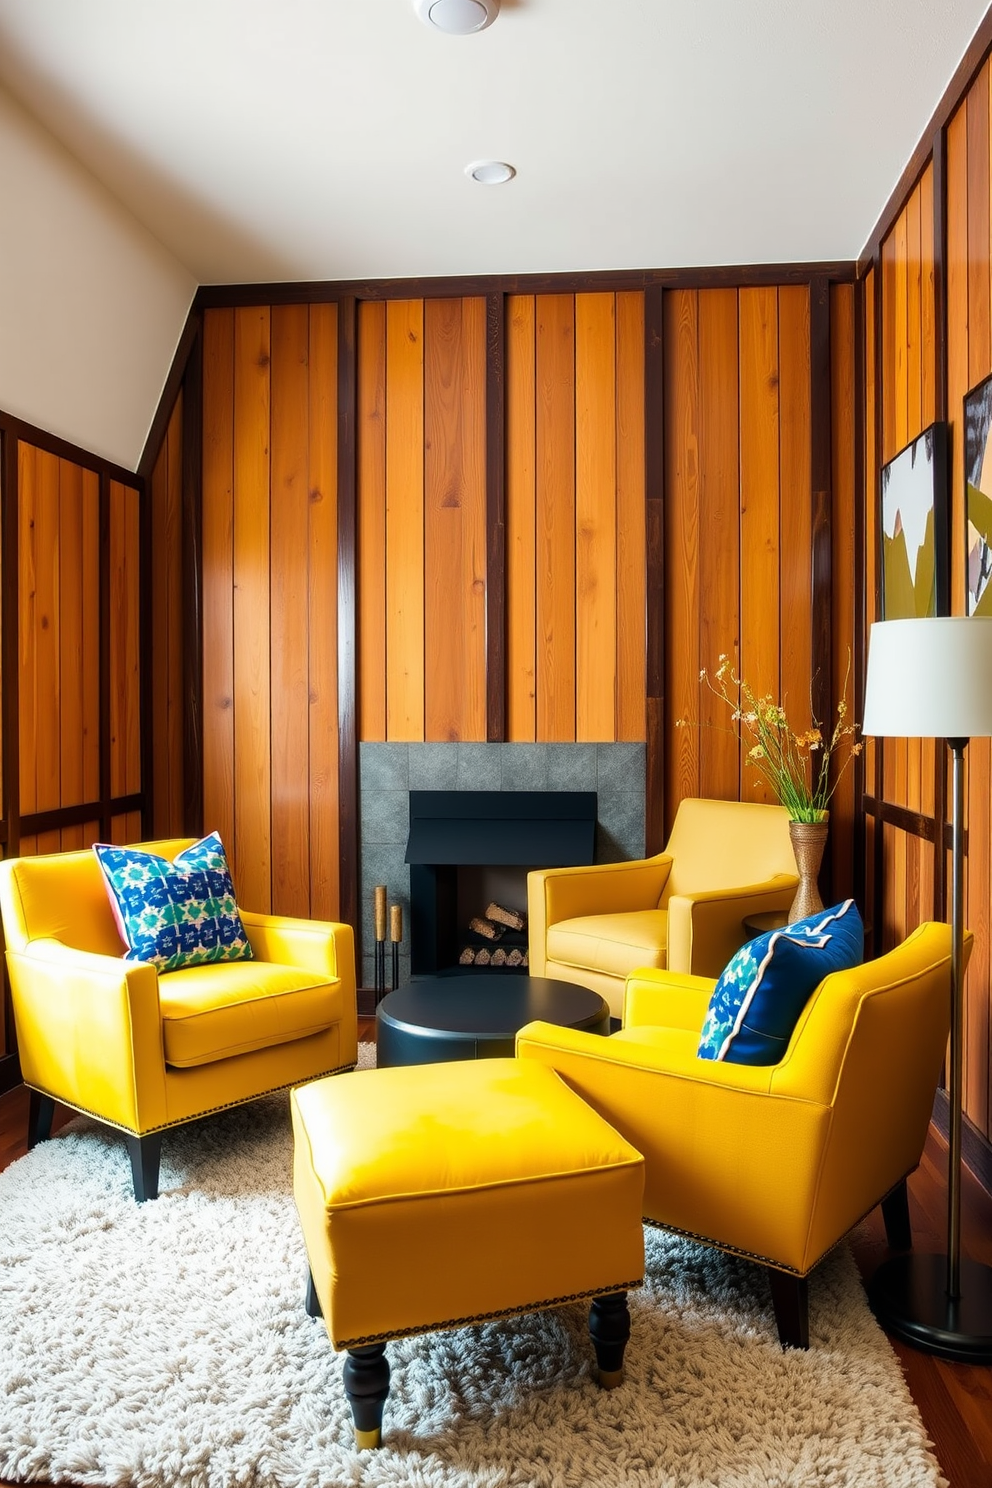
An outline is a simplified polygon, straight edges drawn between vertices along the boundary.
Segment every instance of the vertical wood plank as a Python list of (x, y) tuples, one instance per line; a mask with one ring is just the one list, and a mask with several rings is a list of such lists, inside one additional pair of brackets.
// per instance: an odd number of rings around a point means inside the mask
[(486, 655), (485, 738), (491, 742), (503, 742), (507, 737), (506, 560), (506, 299), (500, 289), (488, 291), (484, 303), (485, 327), (485, 404), (484, 408), (485, 494), (485, 533), (484, 643)]
[(921, 190), (918, 184), (906, 205), (906, 276), (907, 310), (906, 314), (907, 372), (907, 440), (915, 439), (922, 429), (922, 367), (923, 357), (922, 334), (922, 211)]
[[(834, 658), (835, 693), (839, 699), (846, 685), (849, 723), (860, 714), (860, 698), (854, 683), (854, 666), (856, 607), (856, 569), (855, 534), (857, 518), (855, 446), (855, 421), (858, 416), (855, 398), (855, 286), (838, 284), (831, 287), (831, 382), (833, 500), (831, 533), (832, 549), (832, 635)], [(831, 806), (831, 836), (833, 840), (831, 903), (854, 894), (855, 812), (855, 769), (849, 765), (836, 787)]]
[(699, 291), (677, 290), (665, 295), (664, 332), (665, 356), (665, 528), (666, 580), (664, 588), (665, 622), (665, 669), (669, 702), (669, 748), (666, 755), (666, 814), (670, 820), (682, 798), (699, 794), (699, 732), (693, 727), (675, 727), (681, 718), (693, 723), (699, 718), (700, 699), (699, 608), (699, 368)]
[(118, 482), (109, 482), (109, 564), (108, 587), (109, 612), (109, 705), (110, 739), (110, 792), (112, 797), (122, 797), (126, 792), (126, 635), (127, 613), (126, 574), (126, 515), (123, 489)]
[(338, 563), (337, 417), (338, 399), (338, 307), (334, 304), (312, 304), (309, 309), (309, 503), (309, 748), (310, 752), (309, 821), (310, 912), (316, 917), (335, 920), (340, 917), (339, 814), (338, 781), (339, 766), (337, 569)]
[(100, 689), (98, 683), (100, 667), (100, 482), (96, 472), (85, 470), (82, 475), (81, 574), (81, 600), (82, 622), (81, 662), (85, 685), (83, 691), (83, 724), (82, 793), (85, 802), (99, 801), (101, 772), (100, 747)]
[(338, 773), (337, 778), (339, 919), (356, 926), (356, 956), (361, 957), (361, 918), (359, 908), (359, 751), (357, 709), (358, 641), (357, 577), (357, 497), (358, 477), (356, 440), (358, 365), (357, 304), (354, 295), (345, 295), (336, 306), (337, 357), (336, 362), (336, 463), (335, 467), (336, 615), (337, 648), (336, 663)]
[[(781, 526), (780, 630), (781, 634), (781, 696), (791, 722), (800, 730), (809, 727), (812, 711), (812, 690), (816, 683), (811, 627), (813, 603), (811, 565), (797, 560), (800, 554), (811, 553), (812, 539), (811, 441), (810, 294), (805, 286), (782, 286), (779, 291)], [(834, 716), (832, 711), (819, 718), (826, 731), (833, 727)], [(836, 699), (830, 696), (828, 706), (832, 709)]]
[(268, 307), (236, 308), (234, 316), (234, 410), (233, 555), (234, 579), (234, 702), (237, 749), (234, 757), (236, 872), (239, 900), (249, 909), (266, 913), (271, 908), (270, 632), (269, 628), (270, 520), (270, 316)]
[(536, 301), (533, 295), (514, 295), (507, 298), (506, 368), (507, 608), (507, 737), (512, 742), (533, 742), (536, 738), (537, 716), (536, 693)]
[(360, 661), (359, 669), (359, 726), (361, 739), (380, 742), (386, 739), (386, 379), (386, 302), (363, 302), (358, 307), (357, 463), (358, 467), (358, 597)]
[(894, 406), (894, 441), (896, 450), (903, 448), (909, 441), (909, 375), (908, 273), (907, 208), (897, 218), (892, 232), (894, 251), (893, 280), (894, 315), (894, 384), (892, 390)]
[(303, 917), (309, 912), (309, 755), (308, 596), (311, 579), (309, 561), (309, 313), (306, 303), (271, 307), (271, 506), (269, 526), (270, 555), (271, 775), (271, 854), (272, 912)]
[(388, 301), (386, 313), (386, 689), (387, 739), (395, 741), (423, 741), (424, 732), (424, 301)]
[(38, 626), (36, 616), (37, 520), (39, 451), (22, 440), (18, 445), (18, 608), (17, 621), (18, 659), (19, 813), (24, 816), (37, 810), (37, 790), (35, 756), (35, 742), (38, 727), (37, 708), (38, 683), (36, 657)]
[[(948, 413), (955, 421), (961, 416), (964, 396), (969, 387), (968, 271), (968, 123), (966, 107), (962, 106), (949, 122), (946, 135), (947, 151), (947, 337)], [(964, 444), (960, 431), (952, 440), (952, 473), (950, 499), (951, 533), (961, 533), (965, 530), (964, 491)], [(965, 587), (963, 542), (951, 541), (951, 602), (953, 613), (963, 613)]]
[[(184, 828), (185, 782), (184, 653), (183, 556), (183, 464), (184, 404), (181, 391), (170, 424), (166, 442), (168, 456), (166, 529), (163, 535), (165, 571), (161, 578), (166, 588), (165, 613), (167, 636), (163, 685), (165, 708), (164, 751), (168, 761), (166, 777), (162, 782), (165, 798), (162, 826), (166, 833), (182, 835)], [(152, 564), (153, 574), (158, 561)]]
[[(82, 644), (84, 629), (83, 598), (83, 472), (80, 466), (63, 459), (59, 463), (59, 631), (58, 638), (61, 711), (60, 726), (60, 782), (59, 805), (80, 805), (85, 799), (83, 792), (84, 692), (93, 679), (84, 679)], [(62, 847), (81, 846), (81, 828), (62, 829)]]
[(877, 291), (881, 304), (881, 343), (878, 348), (880, 366), (881, 408), (882, 427), (881, 436), (880, 463), (886, 464), (898, 450), (896, 423), (896, 357), (897, 335), (895, 283), (896, 267), (895, 230), (887, 235), (881, 246), (881, 272)]
[[(778, 314), (776, 289), (764, 287), (740, 290), (741, 486), (741, 672), (757, 695), (778, 695), (780, 684), (780, 638), (777, 618), (780, 612), (780, 520)], [(773, 795), (755, 769), (743, 769), (742, 798), (769, 802)]]
[(609, 292), (575, 296), (575, 494), (576, 516), (575, 557), (576, 629), (576, 739), (580, 741), (613, 741), (616, 736), (616, 610), (617, 606), (616, 495), (617, 469), (615, 400), (616, 396), (616, 337), (615, 296)]
[(621, 741), (643, 741), (646, 737), (646, 564), (647, 560), (645, 466), (645, 330), (644, 293), (639, 291), (616, 294), (617, 343), (616, 428), (617, 457), (617, 567), (616, 738)]
[(537, 483), (538, 496), (537, 575), (537, 740), (567, 743), (575, 739), (576, 676), (575, 671), (575, 425), (574, 301), (573, 295), (538, 295), (537, 303)]
[(966, 107), (967, 123), (968, 305), (969, 386), (973, 386), (992, 371), (992, 329), (990, 325), (990, 273), (989, 269), (990, 229), (989, 77), (990, 64), (987, 60), (968, 93)]
[[(698, 491), (700, 540), (698, 554), (699, 640), (700, 665), (713, 677), (724, 654), (736, 665), (740, 633), (740, 518), (738, 293), (735, 289), (698, 291), (699, 424)], [(705, 685), (698, 690), (698, 715), (701, 732), (697, 740), (700, 793), (715, 798), (738, 799), (741, 780), (740, 748), (726, 704)]]
[(644, 292), (644, 421), (646, 656), (646, 803), (645, 848), (650, 855), (662, 849), (671, 822), (672, 802), (666, 798), (666, 775), (672, 714), (666, 712), (665, 656), (666, 643), (665, 590), (665, 537), (667, 433), (667, 370), (666, 315), (671, 302), (662, 285), (651, 285)]
[(203, 409), (203, 802), (205, 831), (218, 830), (233, 865), (237, 860), (234, 800), (234, 597), (233, 521), (234, 455), (234, 311), (223, 309), (204, 312)]
[(149, 490), (154, 561), (151, 565), (152, 717), (155, 746), (153, 750), (154, 800), (153, 832), (156, 839), (182, 834), (184, 819), (183, 607), (182, 540), (182, 476), (183, 405), (181, 392), (152, 473)]
[[(124, 645), (125, 755), (125, 792), (130, 795), (141, 791), (141, 667), (139, 615), (140, 611), (140, 493), (135, 489), (123, 484), (120, 488), (122, 494), (125, 529), (125, 602), (126, 628)], [(140, 838), (140, 812), (135, 814)]]
[(424, 408), (425, 430), (424, 491), (424, 735), (429, 741), (486, 740), (486, 659), (485, 316), (485, 299), (474, 297), (466, 299), (429, 299), (424, 306)]
[[(877, 449), (877, 431), (878, 423), (876, 393), (878, 378), (876, 330), (876, 274), (870, 269), (864, 279), (864, 414), (863, 419), (865, 538), (865, 638), (871, 624), (878, 616), (878, 589), (877, 580), (879, 557), (878, 544), (879, 522)], [(877, 760), (875, 739), (865, 739), (863, 766), (865, 787), (870, 794), (877, 794), (876, 773)], [(876, 853), (880, 842), (873, 830), (866, 839), (867, 885), (866, 902), (873, 891), (875, 857), (867, 853), (870, 844)], [(874, 946), (876, 950), (881, 944), (881, 920), (876, 916)]]
[(920, 309), (921, 315), (920, 354), (921, 368), (920, 372), (921, 396), (920, 427), (925, 429), (937, 416), (937, 370), (936, 337), (934, 228), (934, 169), (932, 161), (925, 170), (920, 183)]

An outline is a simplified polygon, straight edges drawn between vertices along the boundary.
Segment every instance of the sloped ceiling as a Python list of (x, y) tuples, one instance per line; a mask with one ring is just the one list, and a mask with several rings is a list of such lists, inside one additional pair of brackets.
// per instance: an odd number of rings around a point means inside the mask
[[(472, 37), (450, 37), (426, 30), (405, 0), (0, 0), (0, 79), (202, 283), (586, 270), (856, 258), (985, 12), (986, 0), (557, 0), (505, 0), (495, 25)], [(512, 162), (518, 176), (502, 188), (476, 185), (463, 175), (467, 162), (492, 157)]]

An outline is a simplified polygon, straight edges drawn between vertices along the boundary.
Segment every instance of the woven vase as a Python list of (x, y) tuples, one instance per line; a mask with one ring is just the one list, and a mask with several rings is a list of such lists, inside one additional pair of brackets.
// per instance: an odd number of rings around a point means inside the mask
[(818, 876), (827, 838), (829, 823), (825, 820), (814, 822), (789, 821), (789, 829), (800, 879), (789, 913), (790, 923), (816, 913), (824, 907), (818, 888)]

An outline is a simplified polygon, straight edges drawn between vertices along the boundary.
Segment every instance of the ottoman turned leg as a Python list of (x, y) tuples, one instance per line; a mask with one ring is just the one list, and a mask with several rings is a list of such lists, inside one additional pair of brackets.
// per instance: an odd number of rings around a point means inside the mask
[(344, 1388), (352, 1410), (356, 1446), (360, 1449), (380, 1447), (383, 1409), (389, 1390), (390, 1372), (384, 1342), (368, 1346), (349, 1349), (343, 1371)]
[(623, 1361), (625, 1349), (631, 1330), (626, 1291), (594, 1298), (590, 1308), (589, 1329), (596, 1354), (599, 1373), (599, 1383), (603, 1389), (617, 1388), (624, 1379)]

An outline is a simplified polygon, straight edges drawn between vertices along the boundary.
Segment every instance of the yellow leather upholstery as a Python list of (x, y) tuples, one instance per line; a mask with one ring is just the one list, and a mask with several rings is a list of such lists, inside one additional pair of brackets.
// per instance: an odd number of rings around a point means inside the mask
[(741, 925), (744, 915), (790, 908), (798, 882), (785, 807), (687, 798), (680, 804), (665, 851), (647, 860), (531, 872), (528, 876), (529, 959), (531, 975), (557, 978), (587, 986), (606, 997), (616, 1018), (621, 1015), (625, 976), (636, 968), (649, 967), (716, 977), (748, 936)]
[(550, 1071), (531, 1061), (489, 1059), (358, 1072), (293, 1090), (291, 1101), (295, 1136), (294, 1190), (316, 1291), (332, 1343), (337, 1350), (638, 1286), (643, 1275), (642, 1201), (644, 1164), (640, 1154)]
[(803, 1277), (835, 1243), (919, 1164), (949, 1030), (951, 932), (947, 925), (929, 922), (886, 956), (824, 978), (804, 1009), (782, 1061), (770, 1067), (700, 1061), (695, 1051), (713, 982), (706, 978), (645, 970), (628, 977), (622, 1030), (606, 1040), (544, 1023), (531, 1023), (518, 1033), (517, 1057), (549, 1065), (646, 1157), (645, 1216), (656, 1223)]
[[(159, 976), (150, 964), (126, 961), (102, 876), (92, 851), (12, 859), (0, 864), (0, 900), (21, 1069), (25, 1083), (41, 1094), (93, 1115), (139, 1137), (286, 1086), (356, 1064), (357, 1024), (353, 935), (350, 926), (241, 912), (256, 960), (193, 966)], [(190, 844), (188, 838), (139, 845), (170, 858)]]

